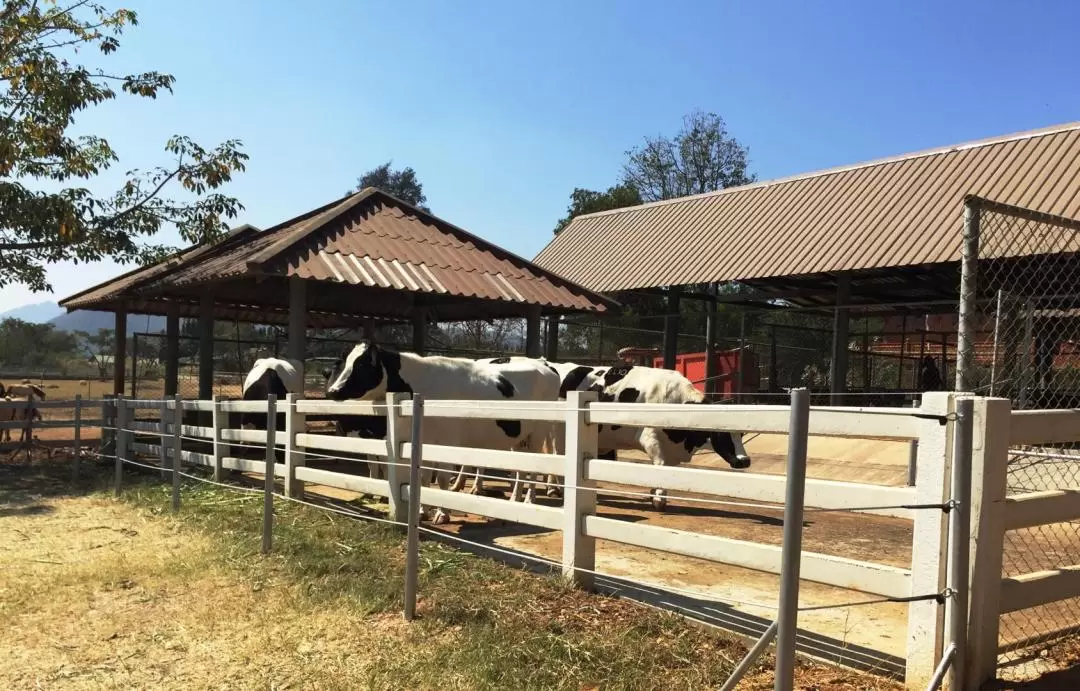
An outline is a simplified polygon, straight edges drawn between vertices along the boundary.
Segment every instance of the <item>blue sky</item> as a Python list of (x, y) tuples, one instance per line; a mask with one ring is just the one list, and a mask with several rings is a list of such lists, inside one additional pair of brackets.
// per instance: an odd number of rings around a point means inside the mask
[[(766, 179), (1080, 119), (1079, 63), (1073, 34), (1080, 23), (1080, 2), (768, 2), (464, 2), (426, 1), (297, 3), (274, 0), (146, 0), (127, 4), (140, 13), (140, 25), (123, 37), (121, 51), (101, 64), (117, 72), (157, 69), (177, 76), (176, 93), (154, 101), (126, 98), (82, 115), (79, 128), (108, 137), (121, 156), (117, 171), (166, 161), (162, 147), (169, 135), (183, 132), (207, 146), (236, 136), (251, 156), (249, 168), (228, 190), (247, 206), (239, 221), (266, 227), (342, 195), (361, 173), (388, 159), (416, 168), (434, 213), (528, 258), (544, 246), (574, 187), (605, 188), (617, 181), (626, 150), (650, 135), (675, 133), (684, 114), (696, 108), (721, 113), (733, 134), (750, 148), (751, 170)], [(107, 263), (89, 266), (56, 265), (50, 272), (56, 299), (106, 279), (123, 269)], [(53, 298), (10, 286), (0, 291), (4, 309)]]

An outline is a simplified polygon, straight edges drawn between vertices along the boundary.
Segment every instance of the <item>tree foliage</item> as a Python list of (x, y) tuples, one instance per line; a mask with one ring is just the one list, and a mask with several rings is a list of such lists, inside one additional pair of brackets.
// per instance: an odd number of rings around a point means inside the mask
[(554, 230), (556, 235), (562, 231), (573, 219), (580, 215), (612, 210), (642, 204), (642, 199), (636, 188), (628, 184), (620, 184), (609, 188), (606, 192), (602, 192), (576, 187), (570, 196), (571, 200), (567, 210), (567, 216), (559, 220)]
[(408, 167), (398, 170), (391, 169), (392, 161), (387, 162), (367, 172), (358, 179), (356, 191), (369, 187), (375, 187), (425, 211), (430, 212), (429, 208), (425, 205), (427, 199), (420, 182), (414, 169)]
[(75, 337), (66, 332), (57, 330), (52, 324), (35, 324), (11, 318), (0, 321), (0, 367), (21, 369), (46, 369), (63, 368), (67, 361), (77, 353)]
[(108, 375), (112, 368), (116, 342), (116, 332), (111, 329), (99, 329), (96, 334), (80, 331), (75, 332), (79, 347), (89, 362), (96, 366), (101, 379), (105, 379)]
[[(99, 194), (82, 186), (111, 168), (120, 159), (105, 137), (88, 134), (75, 136), (71, 131), (79, 113), (125, 94), (152, 99), (173, 89), (174, 77), (163, 73), (114, 74), (100, 67), (79, 62), (92, 50), (107, 56), (119, 49), (122, 31), (137, 24), (136, 13), (127, 9), (111, 10), (89, 0), (71, 0), (64, 4), (39, 0), (8, 0), (0, 11), (0, 285), (22, 282), (34, 290), (48, 290), (44, 266), (64, 259), (86, 262), (109, 258), (121, 262), (157, 260), (171, 250), (150, 240), (162, 227), (174, 226), (186, 243), (214, 242), (227, 230), (225, 219), (234, 217), (242, 207), (236, 199), (215, 192), (243, 170), (247, 159), (235, 139), (207, 149), (184, 136), (174, 136), (164, 144), (170, 162), (145, 171), (131, 170), (116, 190)], [(187, 201), (168, 198), (175, 191), (183, 193)]]
[(725, 122), (718, 114), (695, 111), (684, 117), (683, 128), (673, 137), (646, 137), (644, 145), (634, 148), (627, 152), (628, 159), (623, 169), (623, 183), (636, 189), (644, 201), (655, 201), (714, 191), (753, 182), (756, 178), (748, 172), (748, 150), (728, 133)]

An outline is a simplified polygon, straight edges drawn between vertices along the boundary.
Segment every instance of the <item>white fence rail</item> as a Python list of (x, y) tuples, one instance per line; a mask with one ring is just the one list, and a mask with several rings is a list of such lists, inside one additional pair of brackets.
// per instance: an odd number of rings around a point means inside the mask
[[(590, 584), (598, 539), (779, 574), (782, 547), (596, 516), (597, 482), (713, 495), (724, 501), (771, 503), (782, 509), (787, 484), (785, 477), (742, 472), (659, 466), (597, 459), (598, 424), (642, 425), (711, 430), (788, 432), (788, 406), (694, 406), (597, 403), (593, 394), (572, 394), (568, 402), (425, 401), (423, 417), (439, 418), (540, 420), (561, 423), (563, 455), (449, 446), (432, 439), (420, 445), (423, 466), (465, 466), (566, 478), (563, 507), (527, 504), (422, 486), (420, 495), (425, 506), (489, 517), (563, 532), (563, 571), (579, 584)], [(857, 510), (914, 520), (913, 568), (901, 568), (804, 551), (801, 560), (801, 578), (894, 599), (945, 592), (946, 505), (954, 394), (927, 394), (918, 409), (811, 408), (808, 434), (919, 441), (918, 477), (915, 487), (894, 487), (807, 479), (804, 505), (823, 510)], [(275, 436), (278, 458), (273, 475), (284, 478), (287, 496), (301, 497), (307, 482), (388, 498), (392, 520), (405, 522), (409, 498), (408, 467), (413, 445), (409, 437), (410, 402), (399, 394), (377, 403), (300, 400), (291, 395), (276, 406), (277, 418), (286, 420)], [(267, 414), (266, 401), (181, 401), (184, 411), (213, 412), (213, 424), (182, 424), (180, 461), (214, 468), (216, 478), (224, 468), (260, 473), (267, 467), (262, 451), (240, 454), (230, 449), (266, 446), (266, 431), (230, 428), (230, 413)], [(133, 452), (157, 459), (164, 470), (176, 447), (175, 424), (132, 420), (133, 409), (175, 410), (175, 402), (136, 402), (119, 399), (116, 405), (122, 433), (117, 453)], [(909, 605), (908, 682), (918, 685), (929, 679), (943, 652), (944, 617), (939, 602), (923, 599)], [(368, 439), (307, 433), (306, 416), (385, 415), (388, 439)], [(369, 459), (384, 470), (380, 477), (306, 467), (309, 459), (323, 458), (362, 462)], [(207, 448), (182, 448), (202, 442)]]

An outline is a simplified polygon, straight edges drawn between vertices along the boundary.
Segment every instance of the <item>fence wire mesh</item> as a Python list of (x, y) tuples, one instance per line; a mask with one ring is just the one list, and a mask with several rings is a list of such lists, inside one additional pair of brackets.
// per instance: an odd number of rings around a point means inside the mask
[[(1074, 408), (1080, 403), (1080, 229), (1080, 223), (981, 200), (972, 200), (968, 205), (965, 239), (977, 238), (977, 260), (972, 280), (962, 281), (961, 302), (969, 308), (970, 356), (962, 374), (964, 387), (978, 394), (1010, 398), (1014, 409)], [(1030, 662), (1039, 665), (1039, 650), (1048, 643), (1070, 634), (1080, 634), (1080, 597), (1002, 615), (1000, 630), (1001, 664), (1012, 666)], [(1008, 577), (1080, 564), (1080, 522), (1064, 522), (1005, 533), (1003, 576)], [(1080, 444), (1011, 448), (1006, 491), (1012, 496), (1047, 490), (1080, 487)]]

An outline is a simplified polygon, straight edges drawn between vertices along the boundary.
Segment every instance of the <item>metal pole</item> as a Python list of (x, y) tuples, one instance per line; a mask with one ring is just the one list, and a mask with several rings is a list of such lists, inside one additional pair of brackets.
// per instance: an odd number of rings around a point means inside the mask
[(1033, 309), (1032, 302), (1029, 298), (1025, 303), (1024, 332), (1022, 345), (1021, 349), (1022, 353), (1020, 361), (1021, 368), (1018, 398), (1019, 408), (1024, 410), (1027, 400), (1028, 376), (1031, 365), (1031, 356), (1033, 324)]
[[(74, 419), (73, 460), (73, 480), (77, 482), (80, 474), (81, 454), (81, 415), (82, 395), (78, 393), (75, 397)], [(108, 424), (103, 422), (102, 424)]]
[(414, 395), (412, 403), (411, 452), (410, 463), (407, 541), (405, 587), (404, 615), (405, 621), (412, 621), (415, 617), (417, 593), (420, 505), (421, 497), (420, 468), (422, 461), (422, 427), (424, 404), (423, 395)]
[(952, 592), (950, 630), (951, 642), (955, 649), (955, 654), (950, 671), (950, 689), (962, 689), (967, 642), (969, 558), (973, 432), (973, 416), (974, 401), (970, 397), (957, 400), (956, 442), (952, 470), (952, 484), (951, 499), (954, 507), (950, 515), (950, 528), (949, 587)]
[(769, 377), (769, 393), (778, 393), (780, 390), (779, 382), (777, 381), (778, 375), (777, 350), (777, 330), (775, 325), (770, 325), (770, 354)]
[[(174, 424), (172, 470), (172, 513), (178, 513), (180, 509), (180, 473), (182, 450), (182, 438), (183, 410), (179, 393), (173, 397), (175, 408), (173, 416)], [(164, 419), (161, 424), (164, 426)]]
[(739, 350), (737, 360), (738, 365), (737, 368), (736, 382), (732, 392), (740, 396), (744, 390), (745, 344), (745, 337), (746, 317), (745, 310), (740, 310), (740, 325)]
[(137, 399), (137, 364), (139, 353), (139, 339), (138, 334), (133, 334), (132, 339), (131, 370), (131, 395), (132, 399)]
[(272, 394), (268, 398), (266, 434), (266, 452), (264, 472), (263, 532), (262, 539), (262, 553), (267, 554), (272, 550), (273, 500), (276, 454), (276, 396)]
[(121, 493), (123, 466), (123, 457), (126, 453), (126, 434), (124, 431), (126, 414), (127, 412), (124, 397), (120, 395), (115, 398), (116, 412), (114, 417), (115, 431), (115, 441), (114, 445), (115, 459), (114, 477), (115, 487), (114, 491), (116, 497), (120, 497)]
[(959, 299), (955, 390), (959, 392), (971, 391), (973, 387), (971, 382), (974, 354), (973, 330), (976, 311), (977, 285), (980, 233), (980, 215), (977, 200), (970, 199), (965, 201), (960, 290)]
[(999, 334), (1002, 327), (1001, 318), (1004, 299), (1004, 291), (998, 289), (996, 297), (996, 308), (992, 349), (991, 368), (989, 390), (988, 395), (992, 398), (994, 395), (995, 387), (998, 371)]
[(782, 557), (774, 690), (779, 691), (792, 691), (794, 687), (794, 673), (796, 638), (798, 619), (800, 565), (802, 546), (809, 411), (809, 391), (805, 388), (791, 390), (791, 408), (790, 412)]
[(946, 673), (950, 668), (950, 664), (955, 656), (956, 652), (956, 645), (950, 644), (946, 649), (927, 687), (927, 691), (935, 691), (939, 689)]
[(733, 691), (745, 675), (775, 637), (777, 632), (778, 625), (778, 621), (773, 621), (751, 649), (735, 668), (728, 679), (721, 688), (720, 691)]
[(899, 357), (897, 388), (898, 391), (903, 391), (904, 369), (904, 365), (906, 349), (906, 343), (907, 333), (906, 328), (907, 316), (905, 313), (902, 317)]
[[(918, 448), (918, 442), (915, 438), (909, 441), (909, 454), (907, 472), (907, 487), (914, 487), (916, 483)], [(920, 407), (920, 401), (916, 399), (912, 401), (912, 407), (916, 409)]]

